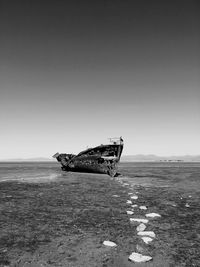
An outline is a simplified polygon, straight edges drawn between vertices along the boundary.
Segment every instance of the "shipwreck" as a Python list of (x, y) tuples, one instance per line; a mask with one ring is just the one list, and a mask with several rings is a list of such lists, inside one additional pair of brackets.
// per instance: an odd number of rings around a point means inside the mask
[(122, 153), (123, 147), (123, 141), (122, 137), (118, 138), (110, 138), (110, 143), (104, 145), (102, 144), (93, 148), (89, 148), (83, 151), (76, 155), (75, 154), (57, 153), (53, 156), (61, 165), (62, 171), (82, 172), (99, 173), (103, 174), (107, 174), (113, 177), (118, 175), (118, 169), (117, 167)]

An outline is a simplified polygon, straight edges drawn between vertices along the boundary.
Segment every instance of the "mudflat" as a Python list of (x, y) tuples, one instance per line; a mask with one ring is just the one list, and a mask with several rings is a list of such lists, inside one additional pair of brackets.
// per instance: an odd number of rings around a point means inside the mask
[[(125, 177), (111, 178), (105, 175), (73, 173), (68, 173), (65, 177), (58, 179), (43, 182), (13, 181), (0, 182), (0, 266), (21, 267), (63, 266), (76, 267), (88, 266), (96, 267), (163, 266), (196, 266), (200, 266), (199, 252), (200, 246), (200, 196), (198, 187), (192, 188), (176, 186), (165, 187), (150, 185), (146, 186), (138, 183), (138, 177), (133, 178)], [(147, 231), (154, 231), (156, 235), (155, 239), (149, 244), (145, 244), (136, 231), (137, 224), (130, 222), (130, 218), (146, 218), (146, 213), (160, 213), (160, 218), (150, 218), (147, 227)], [(151, 262), (145, 263), (133, 263), (127, 259), (133, 251), (153, 257)], [(132, 199), (134, 208), (127, 204), (127, 200), (131, 200), (131, 193), (138, 196), (138, 199)], [(110, 247), (103, 244), (105, 240), (115, 242), (117, 247)], [(194, 176), (195, 183), (199, 184), (199, 175)], [(138, 207), (146, 205), (147, 210), (143, 210)], [(126, 214), (129, 209), (133, 211), (132, 215)]]

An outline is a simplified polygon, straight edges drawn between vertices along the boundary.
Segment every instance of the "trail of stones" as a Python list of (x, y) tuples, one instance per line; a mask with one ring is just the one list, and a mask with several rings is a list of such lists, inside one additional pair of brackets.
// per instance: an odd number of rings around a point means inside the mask
[[(147, 245), (151, 242), (156, 238), (156, 234), (152, 231), (144, 231), (147, 227), (149, 220), (161, 217), (161, 215), (157, 213), (153, 212), (154, 213), (150, 213), (142, 214), (138, 218), (134, 217), (130, 217), (130, 223), (134, 226), (136, 226), (137, 235), (140, 237), (143, 242)], [(128, 192), (128, 198), (126, 203), (129, 209), (126, 212), (128, 216), (134, 215), (134, 213), (136, 209), (141, 211), (148, 211), (148, 207), (146, 205), (138, 206), (137, 201), (139, 199), (138, 192), (135, 190), (134, 185), (132, 185), (126, 182), (123, 182), (119, 177), (117, 180), (122, 186), (127, 188), (128, 187), (130, 192)], [(136, 263), (145, 262), (147, 262), (153, 259), (152, 257), (148, 255), (144, 255), (137, 252), (141, 251), (137, 251), (136, 252), (132, 252), (129, 257), (129, 260)], [(139, 250), (141, 250), (141, 247), (137, 244), (136, 248), (140, 248)]]

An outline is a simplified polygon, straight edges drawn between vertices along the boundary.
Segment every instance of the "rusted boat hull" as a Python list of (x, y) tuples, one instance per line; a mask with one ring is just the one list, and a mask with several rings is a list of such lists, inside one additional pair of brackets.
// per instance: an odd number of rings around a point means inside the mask
[(118, 172), (117, 167), (122, 153), (123, 147), (123, 141), (121, 138), (120, 141), (112, 144), (106, 145), (102, 145), (92, 148), (86, 150), (81, 152), (77, 155), (69, 154), (62, 154), (56, 153), (53, 157), (57, 159), (60, 163), (62, 167), (62, 170), (66, 171), (79, 172), (83, 172), (96, 173), (107, 174), (113, 177), (117, 175)]

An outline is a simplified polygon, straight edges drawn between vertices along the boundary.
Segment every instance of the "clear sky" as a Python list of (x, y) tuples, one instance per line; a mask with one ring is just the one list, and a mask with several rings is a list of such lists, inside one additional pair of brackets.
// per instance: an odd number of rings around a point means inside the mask
[(88, 146), (97, 145), (107, 141), (108, 137), (123, 136), (125, 144), (124, 154), (146, 154), (169, 155), (200, 154), (200, 45), (200, 1), (190, 0), (98, 0), (75, 0), (71, 1), (57, 0), (17, 0), (0, 0), (0, 159), (11, 158), (50, 157), (57, 152), (77, 153)]

